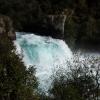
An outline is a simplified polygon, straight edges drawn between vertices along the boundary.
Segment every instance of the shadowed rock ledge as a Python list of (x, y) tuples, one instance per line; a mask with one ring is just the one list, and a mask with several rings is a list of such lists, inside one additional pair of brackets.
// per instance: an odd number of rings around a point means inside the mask
[[(52, 36), (52, 37), (57, 38), (63, 39), (64, 37), (64, 27), (66, 19), (66, 15), (48, 15), (46, 19), (45, 18), (45, 23), (48, 28), (48, 31), (51, 32)], [(51, 29), (50, 30), (50, 28), (51, 28)]]
[(33, 25), (26, 25), (28, 26), (24, 27), (24, 31), (29, 32), (33, 32), (38, 35), (46, 36), (50, 36), (54, 38), (60, 39), (64, 39), (64, 27), (66, 19), (66, 15), (62, 14), (56, 14), (58, 15), (54, 14), (56, 15), (52, 14), (54, 15), (47, 15), (42, 18), (40, 22), (36, 23), (36, 25), (31, 26)]
[[(31, 25), (29, 25), (25, 28), (29, 30), (28, 31), (26, 30), (24, 31), (28, 32), (29, 32), (29, 31), (34, 33), (38, 35), (46, 36), (50, 36), (54, 38), (60, 39), (64, 39), (64, 27), (66, 19), (66, 15), (62, 14), (57, 14), (59, 15), (48, 15), (42, 18), (42, 22), (41, 20), (39, 24), (38, 22), (37, 25), (29, 26)], [(0, 35), (4, 35), (9, 37), (9, 38), (13, 40), (16, 39), (16, 35), (13, 27), (13, 23), (11, 19), (9, 17), (2, 15), (0, 15)]]

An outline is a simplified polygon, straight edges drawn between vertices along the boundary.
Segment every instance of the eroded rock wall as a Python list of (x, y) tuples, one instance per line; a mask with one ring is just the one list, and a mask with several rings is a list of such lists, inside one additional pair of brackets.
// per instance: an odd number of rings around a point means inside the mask
[(0, 15), (0, 35), (3, 36), (8, 36), (9, 38), (13, 40), (16, 39), (16, 35), (13, 27), (13, 23), (11, 19), (9, 17), (2, 15)]

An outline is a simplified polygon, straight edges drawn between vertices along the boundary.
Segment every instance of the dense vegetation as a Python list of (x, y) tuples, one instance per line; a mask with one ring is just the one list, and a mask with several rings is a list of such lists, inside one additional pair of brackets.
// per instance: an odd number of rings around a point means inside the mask
[(15, 53), (15, 49), (11, 40), (6, 36), (0, 36), (0, 100), (38, 100), (38, 97), (36, 93), (35, 92), (35, 88), (36, 90), (38, 83), (37, 85), (37, 81), (36, 78), (34, 74), (35, 74), (35, 71), (33, 67), (31, 67), (28, 69), (25, 67), (22, 61)]
[(0, 13), (6, 15), (10, 16), (14, 21), (14, 25), (16, 29), (16, 30), (25, 31), (31, 31), (35, 32), (40, 29), (42, 25), (43, 27), (43, 17), (48, 14), (60, 14), (63, 12), (68, 16), (66, 21), (65, 30), (65, 38), (68, 44), (72, 45), (77, 44), (77, 45), (81, 43), (82, 44), (87, 44), (97, 45), (97, 47), (100, 43), (100, 29), (99, 31), (100, 25), (100, 0), (58, 0), (60, 1), (56, 0), (0, 0)]
[(45, 100), (99, 100), (100, 94), (100, 82), (99, 84), (100, 76), (100, 59), (98, 56), (97, 58), (90, 56), (92, 57), (83, 60), (79, 60), (79, 56), (76, 55), (76, 57), (73, 61), (74, 64), (73, 65), (69, 63), (68, 64), (69, 69), (70, 67), (70, 71), (65, 70), (65, 74), (58, 72), (57, 73), (55, 76), (55, 79), (53, 83), (53, 87), (50, 91), (50, 93), (54, 96), (50, 97), (52, 98), (46, 97), (50, 99), (42, 99)]
[[(6, 36), (2, 35), (0, 37), (0, 100), (99, 100), (100, 92), (100, 82), (99, 84), (100, 76), (100, 58), (98, 58), (86, 59), (83, 61), (79, 61), (79, 57), (76, 57), (74, 61), (72, 62), (76, 63), (73, 65), (69, 63), (68, 66), (70, 69), (70, 71), (68, 72), (66, 71), (65, 75), (64, 75), (60, 73), (56, 74), (59, 75), (56, 77), (55, 75), (55, 79), (52, 85), (53, 85), (53, 87), (50, 91), (51, 96), (47, 96), (40, 94), (42, 95), (38, 95), (36, 92), (36, 89), (38, 84), (35, 75), (35, 70), (32, 66), (28, 69), (27, 70), (22, 61), (15, 53), (15, 49), (11, 40), (5, 35)], [(87, 61), (90, 63), (91, 63), (90, 69), (89, 69)], [(94, 73), (95, 71), (95, 75)], [(59, 77), (61, 78), (58, 78)]]
[[(31, 66), (28, 70), (23, 63), (21, 58), (17, 57), (19, 56), (15, 54), (15, 48), (13, 45), (12, 40), (11, 40), (6, 36), (2, 36), (0, 33), (0, 100), (53, 100), (99, 100), (100, 94), (100, 86), (99, 82), (100, 78), (100, 63), (98, 66), (96, 70), (96, 75), (93, 74), (92, 70), (89, 70), (87, 65), (86, 64), (74, 66), (74, 67), (78, 69), (72, 69), (70, 73), (66, 73), (67, 77), (65, 76), (61, 76), (60, 79), (55, 79), (54, 81), (52, 90), (49, 91), (52, 95), (51, 97), (47, 97), (44, 95), (38, 96), (36, 92), (36, 87), (37, 89), (38, 84), (37, 80), (34, 74), (35, 74), (35, 69)], [(67, 15), (67, 19), (65, 25), (65, 38), (66, 42), (72, 46), (76, 45), (85, 44), (90, 44), (99, 46), (100, 42), (100, 29), (99, 31), (100, 25), (100, 0), (59, 0), (61, 1), (55, 0), (0, 0), (0, 14), (6, 15), (8, 16), (13, 20), (15, 29), (21, 31), (31, 31), (36, 32), (43, 24), (43, 20), (47, 14), (61, 14), (63, 13)], [(90, 66), (95, 68), (95, 63), (97, 63), (98, 59), (94, 60), (93, 58), (94, 63)], [(73, 66), (70, 65), (70, 67), (73, 67)]]

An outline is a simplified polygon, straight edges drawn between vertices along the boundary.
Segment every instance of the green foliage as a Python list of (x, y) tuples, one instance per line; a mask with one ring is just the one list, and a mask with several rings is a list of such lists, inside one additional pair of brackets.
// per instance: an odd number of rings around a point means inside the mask
[(54, 85), (54, 86), (51, 92), (54, 96), (55, 99), (53, 100), (84, 100), (80, 97), (82, 96), (80, 95), (78, 90), (73, 84), (63, 81), (59, 81), (55, 80)]
[(35, 100), (38, 100), (38, 96), (36, 96), (35, 90), (37, 87), (37, 81), (35, 76), (34, 69), (31, 67), (30, 69), (26, 69), (26, 68), (23, 63), (21, 59), (15, 54), (15, 50), (12, 42), (6, 35), (6, 37), (2, 36), (0, 36), (0, 100), (33, 100), (35, 97)]

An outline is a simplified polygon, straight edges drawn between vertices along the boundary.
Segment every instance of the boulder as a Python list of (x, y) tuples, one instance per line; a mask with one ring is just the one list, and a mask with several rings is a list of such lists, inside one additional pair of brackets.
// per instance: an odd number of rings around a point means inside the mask
[(17, 39), (16, 38), (16, 35), (13, 27), (13, 23), (11, 19), (9, 17), (2, 15), (0, 15), (0, 35), (6, 36), (13, 40)]

